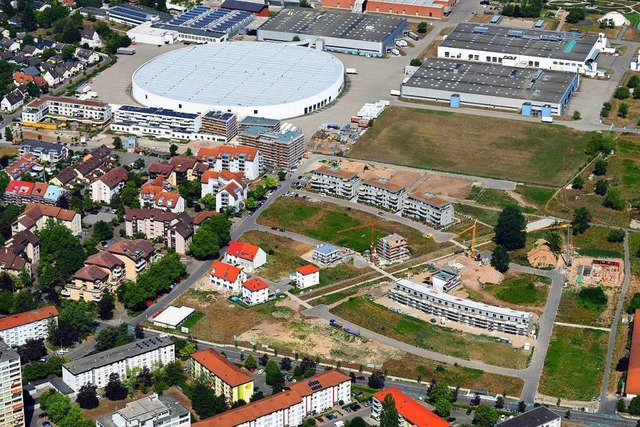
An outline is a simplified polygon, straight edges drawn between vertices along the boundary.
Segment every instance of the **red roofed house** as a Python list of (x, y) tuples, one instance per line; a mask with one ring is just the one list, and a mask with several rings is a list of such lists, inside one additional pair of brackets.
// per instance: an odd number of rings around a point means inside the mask
[(241, 267), (247, 272), (251, 273), (263, 265), (267, 262), (265, 251), (258, 246), (247, 243), (236, 241), (231, 241), (228, 249), (225, 255), (224, 261), (233, 265)]
[(247, 180), (254, 180), (259, 177), (262, 165), (262, 154), (254, 147), (224, 145), (216, 148), (201, 148), (198, 152), (197, 159), (201, 162), (206, 162), (214, 171), (219, 172), (226, 170), (232, 172), (241, 172)]
[(82, 300), (89, 302), (97, 302), (101, 300), (103, 291), (108, 287), (107, 283), (110, 275), (109, 271), (101, 268), (95, 265), (85, 265), (74, 274), (72, 282), (66, 285), (63, 295), (75, 301)]
[(121, 166), (111, 170), (93, 182), (91, 184), (91, 196), (93, 201), (97, 203), (103, 202), (107, 204), (111, 204), (112, 197), (119, 193), (124, 186), (128, 178), (128, 170)]
[(82, 230), (80, 214), (74, 211), (52, 206), (35, 203), (29, 203), (23, 212), (12, 225), (12, 233), (15, 234), (21, 231), (26, 230), (34, 232), (40, 228), (44, 227), (49, 218), (60, 221), (64, 225), (71, 230), (74, 235), (79, 235)]
[(404, 427), (448, 427), (449, 423), (432, 412), (396, 388), (391, 388), (382, 390), (373, 395), (372, 399), (373, 403), (371, 417), (379, 420), (382, 409), (382, 403), (387, 395), (392, 395), (398, 415), (399, 421), (398, 425)]
[(241, 172), (232, 172), (225, 170), (218, 172), (210, 169), (204, 172), (201, 178), (201, 196), (203, 197), (209, 194), (215, 195), (216, 201), (216, 211), (218, 212), (230, 208), (241, 209), (245, 200), (247, 199), (247, 188), (244, 176)]
[(263, 303), (267, 301), (269, 296), (268, 289), (269, 285), (260, 279), (258, 278), (253, 278), (242, 283), (242, 301), (249, 305), (254, 305)]
[(210, 277), (210, 283), (224, 289), (232, 291), (236, 293), (240, 292), (242, 283), (247, 279), (246, 273), (237, 267), (217, 260), (214, 260), (209, 271)]
[(191, 355), (192, 361), (193, 374), (194, 378), (203, 378), (214, 391), (216, 395), (224, 395), (230, 404), (242, 399), (246, 402), (249, 402), (254, 392), (254, 380), (250, 375), (239, 368), (223, 356), (212, 349), (205, 349), (197, 352)]
[(640, 394), (640, 309), (636, 309), (634, 317), (634, 327), (632, 333), (630, 353), (629, 364), (625, 390), (628, 398), (631, 399)]
[(309, 264), (304, 266), (297, 268), (295, 274), (295, 278), (294, 280), (299, 288), (306, 288), (320, 284), (319, 277), (319, 268), (311, 264)]
[(31, 311), (10, 316), (0, 319), (0, 338), (7, 344), (13, 347), (19, 346), (25, 344), (27, 340), (47, 339), (48, 335), (48, 330), (49, 322), (54, 321), (57, 325), (58, 315), (58, 310), (53, 306), (46, 306)]

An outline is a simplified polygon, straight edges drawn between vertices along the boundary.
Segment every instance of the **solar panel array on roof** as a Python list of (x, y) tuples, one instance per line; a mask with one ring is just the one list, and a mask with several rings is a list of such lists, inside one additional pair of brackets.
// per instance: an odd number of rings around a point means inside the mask
[(311, 380), (308, 384), (312, 390), (312, 391), (316, 391), (322, 389), (322, 385), (316, 380), (312, 381)]
[(141, 24), (145, 22), (154, 22), (159, 20), (159, 15), (140, 9), (119, 5), (108, 9), (108, 15), (111, 17), (123, 20), (132, 23)]
[(167, 24), (177, 26), (183, 28), (188, 28), (213, 32), (225, 33), (229, 34), (238, 32), (239, 29), (246, 27), (254, 18), (252, 14), (248, 12), (237, 10), (225, 10), (212, 8), (200, 5), (189, 10), (170, 20)]

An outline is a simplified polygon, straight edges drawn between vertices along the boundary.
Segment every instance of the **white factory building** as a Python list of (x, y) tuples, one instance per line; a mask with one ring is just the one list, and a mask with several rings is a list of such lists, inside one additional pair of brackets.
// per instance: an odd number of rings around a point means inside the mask
[(175, 361), (175, 347), (173, 341), (168, 337), (156, 337), (137, 341), (66, 363), (62, 368), (62, 380), (76, 392), (85, 384), (92, 384), (102, 389), (108, 383), (110, 374), (118, 373), (121, 379), (126, 377), (130, 369), (139, 368), (161, 366)]
[(587, 35), (577, 32), (564, 32), (535, 29), (514, 28), (489, 24), (460, 23), (443, 41), (438, 48), (437, 54), (439, 58), (446, 58), (497, 64), (520, 68), (524, 67), (584, 74), (595, 77), (598, 73), (597, 58), (600, 53), (614, 53), (615, 49), (607, 46), (608, 40), (604, 34), (594, 35)]
[(527, 336), (531, 333), (533, 325), (533, 317), (531, 313), (493, 306), (462, 298), (438, 291), (423, 284), (418, 284), (406, 279), (398, 280), (393, 288), (387, 295), (390, 299), (432, 315), (448, 320), (491, 331), (503, 332), (518, 335)]

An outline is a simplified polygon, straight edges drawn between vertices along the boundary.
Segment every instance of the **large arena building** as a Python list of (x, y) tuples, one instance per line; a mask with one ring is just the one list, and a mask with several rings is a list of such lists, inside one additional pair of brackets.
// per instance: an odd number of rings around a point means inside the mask
[(308, 114), (333, 102), (340, 94), (344, 84), (344, 66), (336, 57), (321, 51), (292, 45), (263, 43), (238, 42), (199, 45), (168, 52), (145, 63), (132, 75), (132, 93), (135, 100), (144, 106), (165, 108), (188, 113), (201, 113), (212, 110), (234, 113), (241, 119), (250, 115), (279, 119), (284, 119)]

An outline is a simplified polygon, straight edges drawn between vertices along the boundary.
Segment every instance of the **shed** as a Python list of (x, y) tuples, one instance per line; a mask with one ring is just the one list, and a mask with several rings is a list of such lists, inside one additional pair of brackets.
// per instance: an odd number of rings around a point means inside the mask
[(166, 328), (175, 329), (191, 315), (195, 312), (195, 309), (188, 307), (180, 307), (170, 306), (162, 312), (153, 319), (154, 325)]

